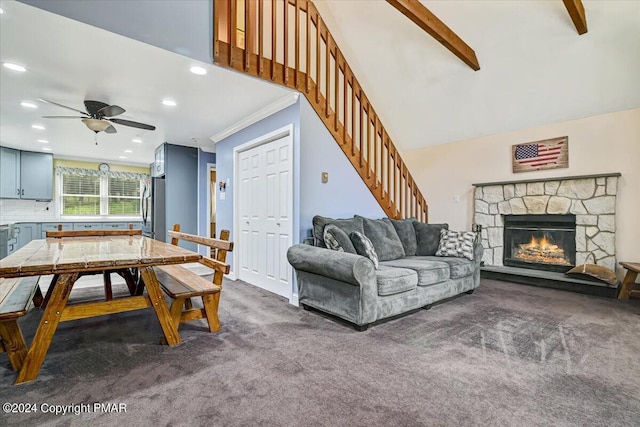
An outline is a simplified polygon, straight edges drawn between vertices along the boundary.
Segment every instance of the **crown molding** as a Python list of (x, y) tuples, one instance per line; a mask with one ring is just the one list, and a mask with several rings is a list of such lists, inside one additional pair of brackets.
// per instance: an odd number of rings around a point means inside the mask
[(293, 92), (279, 99), (263, 108), (244, 118), (236, 123), (216, 134), (210, 137), (214, 144), (255, 123), (296, 103), (301, 95), (297, 92)]

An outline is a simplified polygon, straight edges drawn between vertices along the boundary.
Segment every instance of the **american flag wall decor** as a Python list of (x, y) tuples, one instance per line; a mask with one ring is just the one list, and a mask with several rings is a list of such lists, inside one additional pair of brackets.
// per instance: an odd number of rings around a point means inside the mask
[(515, 173), (568, 167), (568, 136), (565, 136), (556, 138), (532, 142), (524, 144), (517, 144), (512, 146), (512, 158), (513, 172)]

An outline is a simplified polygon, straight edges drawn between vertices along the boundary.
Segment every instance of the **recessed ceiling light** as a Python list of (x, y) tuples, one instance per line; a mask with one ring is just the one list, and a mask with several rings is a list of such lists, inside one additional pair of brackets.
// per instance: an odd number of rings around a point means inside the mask
[(133, 151), (129, 149), (128, 150), (124, 150), (125, 153), (132, 153)]
[(24, 102), (21, 102), (21, 106), (22, 106), (26, 108), (37, 109), (38, 107), (37, 105), (31, 102), (26, 101), (22, 101)]
[(163, 105), (172, 107), (177, 105), (175, 101), (170, 99), (164, 99), (162, 102)]
[(128, 157), (124, 156), (119, 156), (120, 159), (125, 159)]
[(15, 71), (22, 72), (26, 71), (26, 68), (23, 66), (17, 64), (5, 62), (3, 65), (6, 68)]
[(190, 68), (190, 70), (193, 74), (200, 75), (206, 75), (207, 73), (206, 69), (202, 67), (198, 66), (194, 66)]
[(38, 124), (33, 124), (31, 127), (34, 129), (40, 130), (44, 130), (46, 129), (44, 125)]
[(0, 14), (4, 14), (4, 11), (1, 7), (0, 10)]
[(43, 147), (42, 150), (45, 151), (52, 151), (52, 149), (47, 147)]
[(49, 142), (49, 141), (44, 139), (40, 139), (37, 141), (41, 143), (48, 144)]

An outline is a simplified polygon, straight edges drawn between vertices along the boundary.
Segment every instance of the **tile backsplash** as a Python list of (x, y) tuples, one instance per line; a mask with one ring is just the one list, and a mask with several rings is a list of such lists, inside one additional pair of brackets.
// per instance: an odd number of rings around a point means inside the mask
[(55, 201), (45, 202), (30, 200), (8, 199), (0, 199), (0, 223), (13, 222), (40, 222), (53, 221), (57, 220), (56, 216)]

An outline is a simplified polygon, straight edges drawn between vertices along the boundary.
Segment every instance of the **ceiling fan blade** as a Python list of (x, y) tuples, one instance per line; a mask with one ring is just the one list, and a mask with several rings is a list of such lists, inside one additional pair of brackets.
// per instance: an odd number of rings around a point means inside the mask
[(45, 99), (39, 98), (38, 100), (42, 102), (48, 103), (54, 105), (71, 110), (85, 115), (89, 115), (86, 112), (70, 107), (51, 101)]
[(117, 133), (117, 131), (115, 127), (111, 125), (107, 128), (106, 128), (104, 132), (107, 133)]
[(111, 106), (104, 107), (99, 110), (98, 110), (97, 114), (100, 115), (104, 117), (111, 117), (119, 115), (125, 112), (125, 111), (122, 107), (115, 105), (109, 105)]
[(120, 119), (114, 118), (116, 119), (107, 119), (110, 121), (117, 124), (133, 127), (148, 130), (154, 130), (157, 128), (154, 126), (150, 125), (132, 121)]
[(85, 100), (84, 103), (85, 107), (90, 115), (92, 116), (96, 116), (99, 111), (104, 108), (109, 106), (108, 104), (99, 101)]
[(71, 118), (75, 119), (80, 118), (86, 118), (86, 116), (42, 116), (42, 118)]

